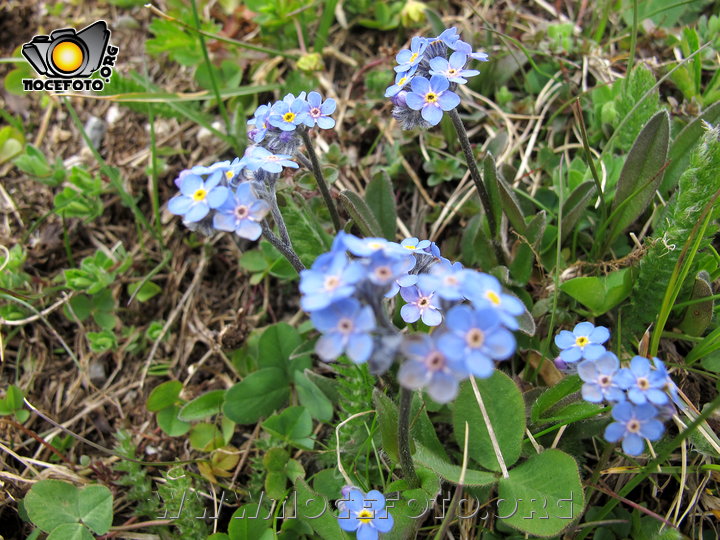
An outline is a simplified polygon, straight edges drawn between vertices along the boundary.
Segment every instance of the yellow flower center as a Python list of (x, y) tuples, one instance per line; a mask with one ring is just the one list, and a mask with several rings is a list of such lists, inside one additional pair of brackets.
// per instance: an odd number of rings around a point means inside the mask
[(368, 509), (362, 509), (357, 515), (358, 520), (362, 523), (367, 524), (369, 524), (372, 520), (374, 516), (372, 511)]
[(418, 53), (413, 53), (410, 58), (409, 61), (410, 63), (414, 62), (417, 58), (418, 57)]
[(207, 191), (205, 189), (201, 188), (197, 190), (196, 190), (192, 196), (192, 197), (195, 202), (199, 202), (204, 200), (205, 199), (207, 195)]
[(406, 245), (402, 247), (404, 247), (409, 250), (415, 250), (417, 246), (413, 245)]
[(453, 68), (452, 68), (448, 70), (448, 74), (452, 76), (456, 74), (457, 72), (457, 70)]
[(402, 87), (407, 81), (407, 77), (403, 77), (397, 82), (398, 86)]
[(585, 346), (589, 343), (589, 339), (585, 336), (581, 336), (576, 338), (576, 346), (580, 347), (584, 347)]
[(493, 305), (498, 306), (501, 302), (501, 300), (498, 294), (493, 291), (487, 291), (485, 296)]
[(638, 388), (642, 390), (646, 390), (650, 388), (650, 384), (647, 378), (642, 377), (637, 379), (637, 384)]
[(226, 171), (225, 175), (228, 181), (232, 179), (234, 175), (233, 171), (229, 170), (227, 171)]
[(368, 244), (368, 247), (373, 250), (378, 250), (384, 247), (385, 246), (381, 243), (377, 242), (372, 242)]
[(295, 118), (296, 114), (292, 112), (288, 112), (283, 115), (283, 120), (287, 122), (292, 122)]
[(434, 103), (438, 100), (438, 96), (436, 93), (432, 92), (428, 92), (425, 96), (425, 101), (428, 103)]

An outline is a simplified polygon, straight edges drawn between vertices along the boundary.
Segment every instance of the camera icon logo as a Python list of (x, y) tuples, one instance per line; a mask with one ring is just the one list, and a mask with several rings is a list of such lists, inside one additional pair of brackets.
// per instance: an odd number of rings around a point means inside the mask
[[(30, 42), (23, 45), (21, 53), (39, 75), (49, 77), (45, 80), (35, 79), (23, 79), (24, 90), (48, 90), (52, 91), (83, 90), (102, 90), (105, 82), (109, 82), (119, 49), (109, 44), (111, 33), (105, 21), (100, 20), (79, 31), (71, 28), (54, 29), (49, 35), (36, 35)], [(94, 78), (90, 81), (83, 81), (99, 70), (100, 79)]]

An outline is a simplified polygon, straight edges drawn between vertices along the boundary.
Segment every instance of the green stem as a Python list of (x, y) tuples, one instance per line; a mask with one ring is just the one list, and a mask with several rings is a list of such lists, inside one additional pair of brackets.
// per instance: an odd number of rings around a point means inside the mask
[(232, 133), (232, 125), (223, 100), (222, 99), (213, 68), (214, 68), (210, 60), (205, 41), (204, 35), (200, 31), (201, 26), (197, 10), (196, 0), (191, 1), (195, 25), (198, 33), (198, 37), (210, 80), (221, 115), (225, 124), (225, 133), (230, 137)]
[(409, 434), (410, 412), (413, 393), (408, 388), (401, 387), (400, 392), (400, 396), (398, 426), (398, 449), (399, 459), (403, 475), (410, 489), (414, 489), (420, 487), (420, 483), (415, 470), (410, 450), (409, 441)]
[[(468, 136), (457, 109), (453, 109), (448, 112), (456, 132), (467, 162), (470, 174), (478, 193), (487, 218), (490, 231), (496, 231), (496, 217), (492, 210), (492, 206), (489, 195), (483, 182), (472, 150)], [(497, 239), (493, 238), (492, 243), (498, 263), (501, 264), (507, 264), (503, 252), (497, 243)]]
[(313, 171), (315, 177), (322, 196), (330, 213), (336, 233), (342, 229), (340, 218), (336, 207), (333, 201), (327, 184), (322, 173), (322, 171), (308, 132), (306, 129), (299, 129), (311, 162)]

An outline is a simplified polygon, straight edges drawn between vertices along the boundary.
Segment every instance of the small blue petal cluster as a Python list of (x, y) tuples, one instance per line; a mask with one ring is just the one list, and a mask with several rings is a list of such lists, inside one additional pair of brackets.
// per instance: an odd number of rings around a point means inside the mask
[[(323, 361), (336, 360), (342, 353), (355, 363), (368, 363), (372, 373), (380, 374), (388, 369), (398, 354), (405, 358), (398, 372), (398, 381), (408, 389), (426, 389), (432, 399), (440, 403), (450, 402), (456, 396), (459, 382), (471, 375), (485, 379), (493, 374), (496, 362), (508, 359), (515, 352), (516, 342), (512, 331), (519, 328), (517, 317), (525, 311), (524, 305), (515, 296), (505, 293), (496, 277), (465, 268), (442, 257), (436, 244), (410, 237), (397, 244), (381, 238), (360, 238), (340, 231), (334, 240), (331, 251), (318, 257), (311, 268), (300, 273), (301, 305), (322, 335), (316, 345), (316, 352)], [(390, 322), (387, 303), (399, 294), (404, 302), (400, 311), (401, 319), (410, 324), (420, 321), (433, 332), (413, 332), (409, 324), (402, 333)]]
[(330, 115), (336, 110), (336, 101), (330, 98), (324, 101), (319, 93), (314, 91), (307, 94), (303, 91), (296, 97), (292, 94), (288, 94), (280, 101), (259, 106), (248, 124), (251, 128), (248, 133), (249, 138), (257, 144), (262, 143), (264, 147), (273, 152), (293, 155), (301, 143), (300, 130), (311, 128), (317, 125), (320, 129), (332, 129), (335, 125), (335, 121)]
[(380, 533), (388, 533), (394, 527), (394, 520), (392, 515), (386, 508), (385, 496), (377, 490), (372, 490), (365, 494), (359, 489), (354, 487), (343, 488), (343, 499), (338, 501), (339, 514), (337, 519), (341, 529), (348, 532), (356, 532), (357, 540), (378, 540)]
[(394, 69), (396, 76), (393, 84), (386, 89), (385, 96), (391, 98), (394, 104), (393, 115), (405, 130), (419, 127), (426, 128), (437, 125), (441, 120), (444, 112), (454, 109), (460, 102), (460, 98), (455, 92), (457, 85), (467, 83), (467, 78), (478, 75), (479, 71), (465, 68), (470, 60), (488, 61), (487, 54), (480, 52), (474, 52), (469, 44), (461, 40), (456, 28), (452, 27), (444, 31), (436, 38), (414, 37), (411, 42), (410, 48), (402, 50), (396, 56), (397, 65)]
[(174, 182), (181, 192), (169, 201), (168, 210), (172, 213), (183, 217), (183, 223), (192, 230), (210, 235), (217, 231), (235, 232), (238, 236), (255, 241), (262, 232), (261, 223), (275, 203), (274, 191), (276, 180), (285, 168), (299, 168), (298, 163), (292, 158), (302, 143), (301, 131), (316, 125), (323, 129), (331, 129), (336, 123), (330, 116), (337, 107), (333, 99), (323, 100), (318, 92), (302, 93), (297, 97), (290, 93), (277, 103), (259, 106), (248, 124), (252, 126), (248, 133), (251, 142), (242, 158), (214, 163), (209, 166), (195, 166), (181, 172)]
[(573, 363), (583, 359), (577, 366), (577, 372), (583, 382), (582, 395), (585, 400), (592, 403), (608, 402), (613, 404), (612, 415), (614, 421), (605, 429), (605, 438), (610, 442), (622, 441), (623, 451), (632, 456), (640, 455), (645, 449), (645, 439), (652, 441), (658, 440), (664, 433), (663, 420), (671, 418), (675, 411), (673, 402), (680, 404), (676, 387), (662, 361), (657, 358), (650, 359), (636, 355), (627, 367), (621, 367), (619, 360), (615, 354), (606, 350), (602, 344), (610, 338), (609, 331), (603, 327), (596, 327), (588, 322), (581, 322), (571, 332), (563, 330), (555, 338), (556, 345), (562, 349), (560, 357), (564, 362)]

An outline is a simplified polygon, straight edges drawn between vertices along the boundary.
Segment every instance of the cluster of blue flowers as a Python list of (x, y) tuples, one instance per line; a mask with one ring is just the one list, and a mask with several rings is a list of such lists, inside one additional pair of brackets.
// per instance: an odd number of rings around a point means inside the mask
[(393, 115), (405, 130), (417, 127), (427, 128), (438, 124), (442, 118), (443, 112), (454, 109), (460, 102), (460, 97), (454, 92), (458, 84), (467, 84), (467, 78), (478, 75), (479, 71), (465, 68), (470, 60), (488, 61), (487, 53), (474, 52), (469, 44), (461, 40), (456, 28), (452, 27), (444, 31), (436, 38), (414, 37), (411, 41), (410, 49), (401, 50), (396, 57), (397, 65), (394, 69), (396, 75), (394, 83), (386, 89), (385, 96), (391, 98), (394, 104)]
[(357, 540), (378, 540), (380, 533), (387, 533), (394, 527), (393, 515), (386, 509), (386, 500), (384, 495), (376, 490), (372, 490), (365, 494), (359, 489), (351, 486), (346, 486), (343, 490), (343, 498), (337, 502), (339, 511), (338, 520), (341, 529), (348, 532), (356, 532)]
[(664, 433), (664, 422), (675, 414), (673, 402), (679, 403), (677, 389), (661, 359), (635, 356), (628, 367), (621, 367), (618, 357), (603, 346), (610, 336), (608, 329), (588, 322), (580, 322), (572, 332), (563, 329), (555, 338), (555, 343), (561, 350), (559, 358), (564, 362), (572, 365), (577, 363), (577, 373), (583, 381), (582, 395), (585, 400), (594, 403), (608, 402), (613, 404), (612, 415), (614, 421), (605, 429), (605, 438), (610, 442), (622, 441), (623, 451), (630, 455), (640, 455), (645, 449), (644, 439), (656, 442)]
[[(504, 291), (495, 277), (466, 268), (441, 256), (438, 247), (429, 241), (409, 238), (397, 243), (380, 238), (360, 238), (340, 231), (334, 240), (331, 251), (320, 256), (310, 269), (300, 272), (301, 307), (310, 314), (314, 326), (322, 334), (316, 345), (316, 354), (325, 361), (334, 360), (344, 353), (355, 363), (368, 363), (372, 373), (379, 374), (386, 372), (399, 352), (405, 359), (398, 372), (399, 383), (410, 389), (425, 389), (435, 402), (447, 403), (456, 397), (459, 382), (472, 375), (486, 379), (492, 375), (496, 362), (508, 359), (515, 352), (516, 342), (512, 331), (519, 329), (517, 318), (525, 309), (520, 300)], [(399, 312), (406, 323), (422, 322), (435, 329), (432, 333), (402, 333), (390, 322), (386, 302), (399, 294), (405, 303)]]
[(285, 168), (299, 168), (298, 163), (292, 158), (302, 143), (301, 131), (317, 126), (323, 129), (334, 128), (335, 122), (330, 116), (335, 110), (335, 101), (331, 99), (323, 100), (318, 92), (302, 93), (297, 97), (290, 93), (275, 104), (262, 105), (256, 109), (254, 116), (248, 123), (251, 128), (248, 135), (253, 144), (247, 147), (243, 156), (230, 161), (217, 162), (209, 166), (195, 166), (181, 172), (175, 181), (180, 193), (169, 201), (168, 210), (172, 213), (183, 217), (183, 223), (189, 228), (209, 235), (216, 231), (235, 232), (238, 236), (255, 241), (262, 232), (262, 223), (274, 203), (275, 182)]

